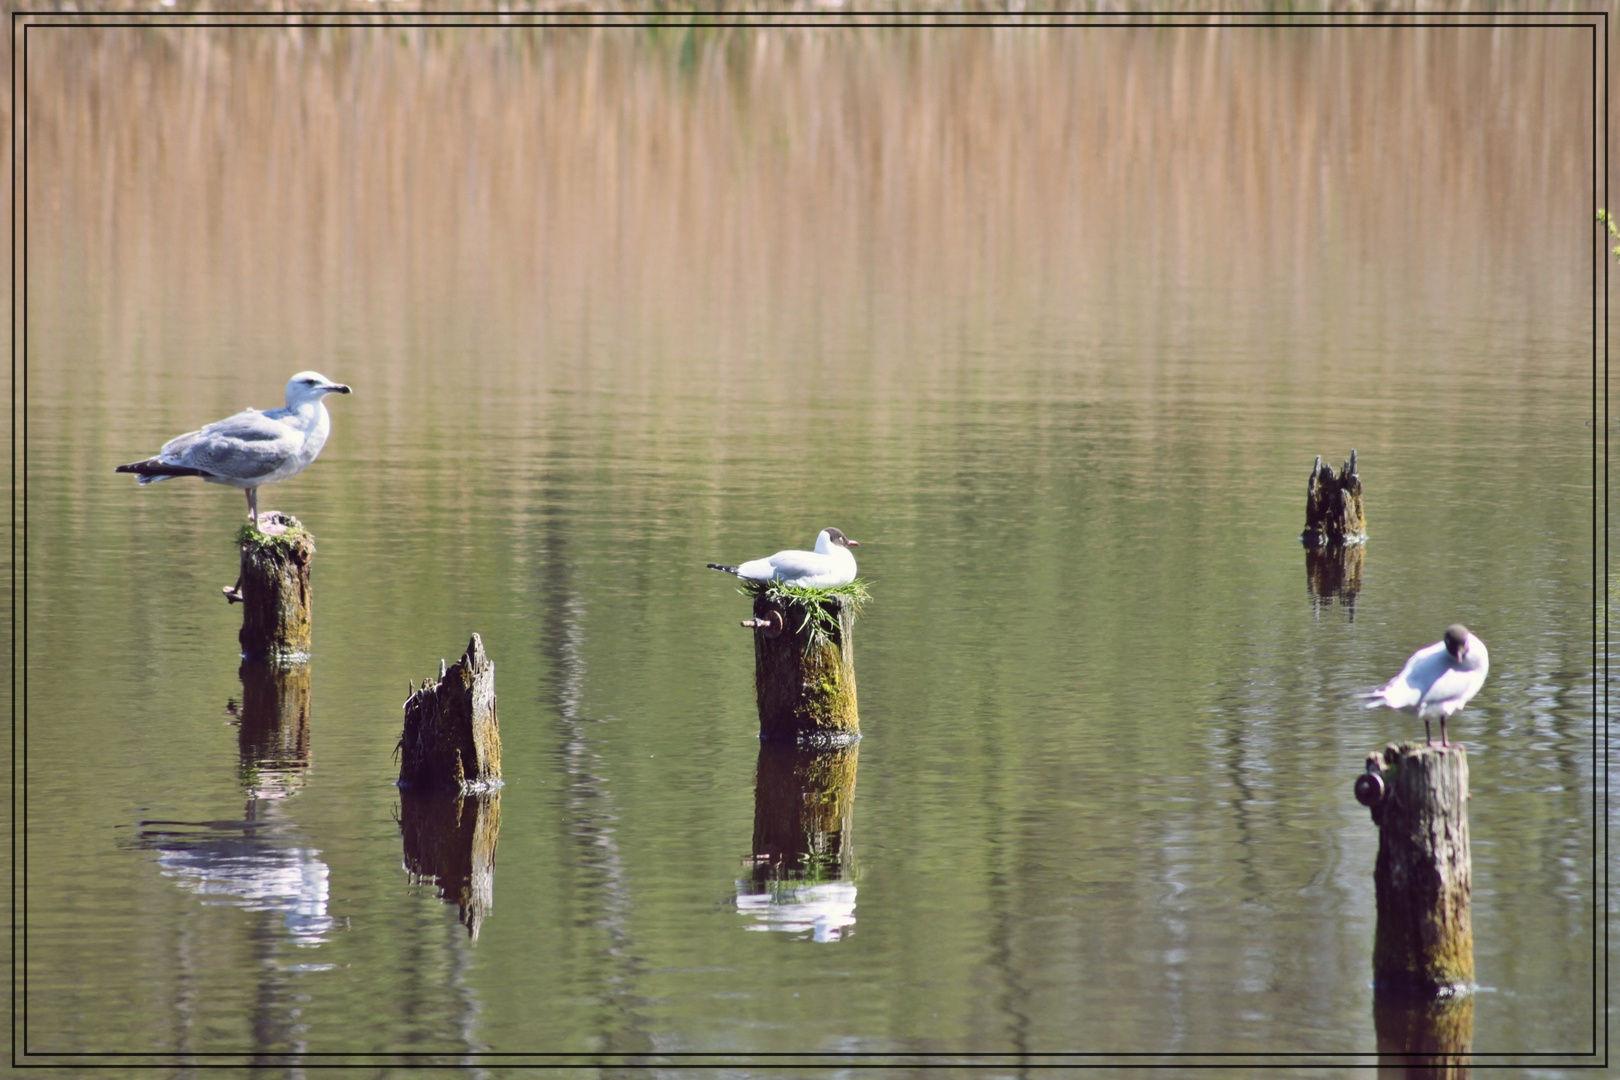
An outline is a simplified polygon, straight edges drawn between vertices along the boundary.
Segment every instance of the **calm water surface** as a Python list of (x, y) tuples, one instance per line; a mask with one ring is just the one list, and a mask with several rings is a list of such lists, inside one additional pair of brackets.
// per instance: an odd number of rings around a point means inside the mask
[[(29, 1052), (186, 1055), (431, 1053), (736, 1054), (736, 1069), (771, 1075), (770, 1052), (1012, 1055), (1277, 1052), (1342, 1073), (1376, 1047), (1370, 986), (1375, 831), (1350, 792), (1366, 751), (1418, 733), (1418, 722), (1352, 700), (1459, 619), (1491, 645), (1491, 681), (1452, 728), (1470, 753), (1477, 969), (1473, 1049), (1482, 1054), (1579, 1053), (1595, 1039), (1594, 450), (1589, 39), (1540, 28), (1489, 36), (1252, 30), (560, 32), (203, 30), (34, 31), (28, 47), (25, 1042)], [(704, 565), (806, 544), (827, 524), (853, 535), (874, 597), (856, 633), (863, 740), (840, 774), (841, 849), (820, 879), (768, 888), (751, 865), (780, 769), (757, 744), (746, 600)], [(240, 494), (181, 481), (141, 490), (111, 467), (240, 406), (273, 406), (288, 375), (311, 366), (351, 385), (319, 463), (260, 502), (298, 515), (319, 538), (304, 731), (250, 723), (230, 607)], [(476, 940), (435, 885), (406, 870), (393, 752), (407, 683), (457, 655), (476, 630), (496, 662), (505, 778)], [(1371, 530), (1357, 586), (1313, 591), (1297, 538), (1310, 462), (1359, 452)]]

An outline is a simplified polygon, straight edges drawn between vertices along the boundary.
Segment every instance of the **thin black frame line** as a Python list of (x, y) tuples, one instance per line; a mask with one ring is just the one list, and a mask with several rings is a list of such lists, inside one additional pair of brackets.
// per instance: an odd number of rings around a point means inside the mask
[[(1609, 456), (1610, 422), (1608, 326), (1609, 314), (1610, 259), (1606, 242), (1599, 254), (1603, 269), (1603, 320), (1602, 325), (1603, 389), (1603, 476), (1601, 489), (1603, 529), (1602, 592), (1602, 678), (1600, 682), (1603, 714), (1603, 762), (1609, 762), (1609, 688), (1610, 667), (1609, 602), (1610, 555), (1609, 540)], [(1609, 152), (1610, 104), (1607, 91), (1609, 85), (1609, 17), (1605, 8), (1601, 20), (1603, 52), (1602, 135), (1603, 170), (1600, 181), (1604, 206), (1609, 207)], [(1608, 1066), (1611, 1031), (1609, 960), (1610, 956), (1609, 923), (1606, 903), (1604, 907), (1602, 960), (1603, 982), (1603, 1062)], [(1604, 897), (1609, 895), (1609, 814), (1605, 811), (1602, 823), (1603, 839), (1600, 862)], [(1605, 766), (1603, 778), (1604, 808), (1608, 808), (1610, 789), (1609, 769)], [(1594, 785), (1594, 818), (1597, 814), (1597, 793)], [(1594, 968), (1599, 965), (1594, 939)], [(1594, 879), (1594, 912), (1597, 906), (1596, 884)]]
[[(489, 22), (482, 21), (460, 22), (453, 21), (413, 24), (396, 21), (286, 21), (267, 23), (160, 21), (170, 17), (155, 13), (152, 20), (118, 22), (101, 20), (85, 23), (28, 23), (41, 28), (63, 29), (160, 28), (193, 29), (231, 28), (252, 29), (331, 29), (354, 28), (397, 29), (487, 29), (495, 30), (570, 28), (593, 29), (637, 29), (636, 24), (562, 20)], [(1412, 23), (1318, 22), (1179, 23), (1171, 26), (1163, 23), (1113, 23), (1023, 22), (1002, 29), (1127, 29), (1260, 29), (1411, 29), (1526, 28), (1530, 29), (1593, 28), (1591, 21), (1531, 23), (1523, 22)], [(914, 30), (991, 28), (986, 23), (921, 23), (876, 21), (835, 24), (773, 20), (769, 21), (717, 21), (701, 24), (704, 28), (767, 29), (847, 29), (886, 28)], [(691, 28), (692, 24), (675, 24), (671, 29)]]
[[(16, 194), (18, 181), (18, 124), (14, 123), (8, 147), (12, 194), (10, 223), (11, 271), (10, 307), (11, 315), (10, 413), (11, 423), (10, 437), (12, 482), (10, 496), (11, 517), (10, 544), (11, 561), (10, 578), (13, 619), (13, 631), (10, 651), (11, 697), (11, 852), (11, 951), (13, 961), (10, 975), (12, 998), (10, 1005), (11, 1031), (11, 1061), (14, 1068), (17, 1064), (19, 988), (18, 977), (18, 865), (17, 861), (19, 809), (18, 794), (18, 641), (16, 631), (18, 619), (18, 558), (17, 541), (18, 451), (17, 366), (18, 354), (18, 222)], [(8, 44), (13, 101), (20, 99), (16, 43), (18, 31), (19, 13), (14, 11), (10, 20)]]
[[(1298, 25), (1298, 20), (1313, 18), (1352, 20), (1361, 25), (1407, 25), (1416, 20), (1436, 17), (1435, 13), (1422, 11), (1349, 13), (1327, 9), (1298, 11), (1291, 16), (1280, 16), (1273, 10), (1206, 12), (1127, 13), (1040, 11), (1030, 12), (942, 12), (938, 9), (902, 10), (811, 13), (797, 11), (786, 17), (808, 20), (816, 25), (867, 25), (874, 19), (897, 18), (973, 20), (971, 25), (1022, 26), (1037, 18), (1077, 20), (1069, 25), (1120, 25), (1120, 20), (1149, 18), (1153, 27), (1197, 25), (1194, 20), (1222, 19), (1213, 25), (1254, 25), (1224, 21), (1234, 19), (1281, 19), (1280, 25)], [(743, 19), (776, 22), (773, 12), (706, 11), (693, 10), (661, 22), (649, 23), (646, 14), (602, 9), (550, 13), (541, 11), (480, 13), (454, 9), (401, 11), (389, 17), (370, 9), (335, 10), (178, 12), (174, 11), (120, 12), (46, 10), (13, 12), (24, 16), (75, 21), (143, 17), (192, 21), (219, 17), (256, 19), (269, 22), (289, 18), (389, 18), (398, 26), (401, 20), (424, 18), (485, 18), (493, 25), (522, 25), (511, 20), (539, 20), (585, 18), (613, 20), (599, 25), (653, 26), (672, 29), (717, 23), (697, 19), (725, 21)], [(1456, 12), (1445, 25), (1470, 25), (1463, 20), (1506, 18), (1525, 19), (1530, 25), (1545, 17), (1543, 13), (1522, 11), (1465, 12)], [(1556, 13), (1564, 17), (1606, 17), (1607, 9), (1588, 9)]]
[[(1580, 22), (1572, 23), (1552, 23), (1532, 21), (1507, 23), (1503, 24), (1472, 22), (1414, 23), (1413, 22), (1389, 23), (1344, 22), (1333, 24), (1326, 24), (1328, 28), (1351, 27), (1374, 27), (1385, 26), (1405, 28), (1410, 27), (1465, 28), (1475, 26), (1487, 26), (1547, 28), (1577, 28), (1586, 27), (1594, 32), (1593, 58), (1594, 74), (1594, 96), (1597, 92), (1596, 67), (1596, 31), (1601, 24), (1606, 30), (1607, 18), (1606, 13), (1578, 13), (1582, 14), (1600, 14), (1604, 16), (1601, 23)], [(336, 27), (377, 28), (397, 28), (408, 27), (412, 25), (408, 20), (412, 18), (433, 15), (428, 12), (401, 13), (400, 18), (377, 23), (321, 23), (307, 24), (270, 21), (273, 13), (265, 13), (260, 23), (235, 24), (212, 22), (191, 22), (157, 23), (162, 26), (173, 26), (177, 28), (209, 28), (223, 26), (238, 26), (249, 29), (261, 29), (266, 25), (278, 29), (305, 27), (319, 28)], [(23, 39), (22, 77), (19, 95), (21, 106), (17, 111), (21, 121), (14, 126), (14, 145), (18, 137), (21, 139), (21, 145), (23, 207), (27, 206), (27, 141), (26, 136), (27, 72), (27, 47), (26, 30), (33, 25), (47, 26), (52, 24), (40, 23), (36, 24), (29, 21), (31, 16), (42, 14), (61, 15), (66, 16), (70, 14), (81, 17), (86, 14), (93, 16), (100, 13), (65, 13), (59, 12), (43, 13), (20, 11), (13, 11), (13, 26), (21, 19), (24, 34)], [(1236, 1052), (1199, 1054), (1192, 1052), (1174, 1052), (1164, 1053), (1128, 1052), (1120, 1054), (1106, 1054), (1099, 1052), (1077, 1052), (1068, 1054), (1058, 1052), (1037, 1054), (1029, 1056), (1050, 1057), (1096, 1056), (1119, 1057), (1151, 1057), (1157, 1059), (1181, 1057), (1282, 1057), (1306, 1057), (1345, 1056), (1322, 1052), (1305, 1052), (1290, 1055), (1279, 1052), (1274, 1053), (1242, 1054)], [(16, 481), (19, 461), (21, 462), (21, 473), (24, 513), (21, 523), (23, 545), (23, 558), (25, 562), (27, 553), (26, 492), (27, 473), (26, 460), (26, 408), (21, 415), (22, 443), (20, 450), (14, 451), (13, 466), (14, 483), (13, 488), (13, 503), (15, 507), (18, 488)], [(1302, 28), (1323, 27), (1325, 24), (1316, 24), (1297, 21), (1290, 21), (1279, 23), (1179, 23), (1168, 24), (1177, 27), (1186, 26), (1194, 29), (1203, 26), (1219, 28), (1229, 26), (1248, 28), (1263, 28), (1268, 26), (1286, 28)], [(1143, 24), (1136, 24), (1113, 22), (1095, 23), (1029, 23), (1021, 21), (1011, 25), (1016, 26), (1045, 27), (1056, 26), (1061, 28), (1074, 27), (1102, 26), (1122, 28), (1136, 26), (1144, 26), (1150, 28), (1164, 28), (1167, 24), (1162, 22)], [(24, 673), (26, 673), (27, 633), (26, 607), (27, 603), (27, 581), (25, 566), (22, 581), (23, 606), (20, 621), (21, 635), (14, 633), (13, 640), (14, 673), (18, 637), (21, 636)], [(1499, 1056), (1519, 1058), (1566, 1057), (1576, 1057), (1597, 1056), (1595, 1045), (1592, 1054), (1553, 1052), (1522, 1052), (1518, 1053), (1498, 1052), (1487, 1054), (1470, 1054), (1471, 1058), (1476, 1059), (1483, 1056)], [(562, 24), (555, 22), (531, 23), (494, 23), (479, 22), (467, 24), (447, 23), (427, 23), (420, 28), (433, 28), (462, 25), (497, 28), (540, 26), (557, 26)], [(102, 19), (94, 19), (88, 22), (76, 22), (65, 24), (57, 24), (87, 28), (102, 28), (125, 25), (141, 28), (151, 27), (156, 19), (126, 24), (112, 23)], [(1605, 333), (1603, 354), (1605, 359), (1603, 385), (1605, 394), (1604, 409), (1605, 427), (1603, 445), (1604, 476), (1607, 476), (1607, 410), (1607, 342)], [(85, 1054), (49, 1055), (56, 1056), (130, 1057), (139, 1056), (163, 1056), (161, 1052), (125, 1052), (121, 1054), (117, 1052), (99, 1052)], [(937, 22), (918, 25), (911, 23), (895, 24), (908, 29), (919, 29), (931, 26), (939, 26), (943, 28), (962, 27), (978, 28), (982, 25), (998, 25), (987, 20), (983, 23), (958, 24), (952, 23), (942, 24)], [(26, 402), (27, 384), (26, 358), (27, 350), (27, 336), (25, 327), (21, 333), (22, 351), (21, 376), (21, 397)], [(18, 332), (14, 314), (13, 333), (13, 370), (14, 376), (13, 415), (17, 414), (16, 376), (19, 368), (16, 347)], [(808, 24), (809, 28), (825, 28), (830, 25), (853, 28), (867, 26), (875, 26), (890, 25), (877, 22), (842, 23), (840, 24), (824, 21)], [(1606, 1061), (1609, 1026), (1607, 1013), (1609, 981), (1605, 965), (1604, 980), (1605, 993), (1604, 997), (1605, 1007), (1604, 1026), (1605, 1038), (1604, 1053)], [(22, 964), (23, 996), (23, 1016), (24, 1038), (26, 1038), (27, 1020), (27, 975), (26, 964)], [(514, 1055), (513, 1053), (501, 1054), (464, 1051), (453, 1056), (460, 1058), (494, 1056), (532, 1056), (520, 1052)], [(14, 286), (12, 299), (14, 313), (17, 305), (17, 285), (19, 281), (15, 273), (15, 266), (17, 257), (16, 233), (14, 229), (13, 242)], [(22, 891), (23, 925), (23, 948), (27, 947), (27, 892), (25, 887)], [(263, 1052), (222, 1052), (205, 1056), (212, 1057), (261, 1057)], [(1608, 548), (1606, 531), (1608, 518), (1607, 511), (1607, 501), (1603, 507), (1603, 519), (1605, 526), (1605, 535), (1603, 543), (1605, 582), (1607, 577), (1607, 562)], [(22, 866), (24, 882), (26, 884), (27, 858), (27, 830), (22, 829)], [(756, 23), (749, 22), (737, 24), (743, 28), (763, 28), (773, 26), (793, 26), (800, 25), (775, 22)], [(594, 27), (606, 25), (615, 28), (622, 28), (643, 25), (627, 21), (608, 24), (592, 23), (576, 24), (581, 26)], [(22, 216), (23, 261), (26, 268), (27, 246), (27, 220), (26, 209)], [(13, 742), (16, 743), (17, 733), (15, 702), (19, 682), (25, 682), (14, 677), (13, 684), (14, 713), (13, 720)], [(1605, 609), (1603, 621), (1604, 631), (1604, 671), (1606, 676), (1608, 670), (1607, 643), (1607, 613)], [(1607, 193), (1606, 172), (1608, 158), (1607, 149), (1607, 131), (1605, 127), (1603, 146), (1603, 157), (1605, 165), (1605, 175), (1602, 188), (1603, 195)], [(1607, 689), (1605, 684), (1603, 695), (1605, 742), (1607, 741), (1608, 720), (1607, 709)], [(954, 1056), (1011, 1058), (1019, 1055), (969, 1053), (970, 1054)], [(1607, 33), (1604, 35), (1604, 64), (1605, 78), (1604, 87), (1606, 91), (1608, 62)], [(13, 165), (14, 178), (13, 195), (13, 220), (15, 226), (16, 218), (15, 208), (16, 194), (15, 176), (17, 167), (17, 159), (14, 154)], [(1594, 162), (1596, 158), (1597, 142), (1596, 134), (1598, 110), (1594, 108), (1593, 115), (1594, 140), (1593, 144)], [(575, 1053), (559, 1052), (533, 1055), (551, 1057), (564, 1056), (573, 1058), (583, 1056)], [(26, 312), (27, 278), (25, 273), (20, 280), (23, 297), (23, 308)], [(1604, 916), (1604, 942), (1606, 959), (1608, 940), (1608, 923), (1606, 909)], [(16, 545), (18, 521), (14, 510), (12, 539), (14, 551)], [(22, 768), (22, 781), (24, 804), (26, 806), (27, 769)], [(26, 722), (23, 726), (22, 750), (24, 761), (27, 753)], [(950, 1055), (919, 1054), (915, 1055), (905, 1054), (892, 1056), (937, 1058)], [(14, 611), (18, 610), (15, 604), (15, 584), (18, 560), (13, 556)], [(17, 953), (14, 947), (13, 956), (13, 982), (15, 986), (17, 974)], [(1608, 771), (1605, 767), (1603, 786), (1606, 805), (1608, 794)], [(1608, 279), (1607, 252), (1602, 256), (1604, 263), (1603, 279), (1606, 286)], [(21, 688), (23, 715), (26, 719), (26, 685)], [(1607, 848), (1608, 828), (1607, 818), (1605, 814), (1603, 825), (1605, 852)], [(1607, 324), (1608, 300), (1605, 292), (1603, 308), (1605, 329)], [(857, 1052), (846, 1055), (833, 1055), (837, 1059), (868, 1056)], [(321, 1056), (334, 1056), (355, 1057), (356, 1055), (339, 1052), (332, 1052)], [(1596, 373), (1597, 353), (1594, 347), (1594, 392), (1597, 384)], [(1597, 464), (1596, 446), (1594, 444), (1594, 485), (1596, 484)], [(1608, 114), (1608, 105), (1606, 93), (1602, 102), (1605, 119)], [(14, 812), (13, 823), (14, 847), (17, 828), (17, 816)], [(1608, 883), (1607, 865), (1601, 870), (1606, 888)], [(15, 446), (17, 439), (18, 425), (14, 422), (13, 431), (13, 441)], [(19, 785), (13, 783), (13, 801), (15, 805)], [(693, 1055), (665, 1055), (669, 1056), (701, 1056), (710, 1057), (719, 1056), (710, 1054), (699, 1055), (695, 1051)], [(13, 1051), (13, 1064), (16, 1060), (16, 1039), (14, 1030)], [(1596, 963), (1594, 963), (1594, 1004), (1596, 997)], [(14, 752), (13, 766), (14, 778), (18, 765), (17, 758)], [(15, 882), (17, 871), (16, 860), (13, 859), (13, 878)], [(14, 33), (12, 45), (13, 55), (15, 57), (16, 46)], [(158, 20), (170, 13), (154, 13)], [(1597, 817), (1597, 801), (1594, 797), (1594, 817)], [(1497, 1067), (1483, 1062), (1477, 1062), (1482, 1067)], [(805, 1056), (795, 1053), (779, 1055), (799, 1057)], [(13, 1007), (14, 1016), (17, 1006), (14, 994)], [(1597, 626), (1594, 622), (1594, 646)], [(1400, 1057), (1405, 1055), (1382, 1055), (1386, 1058), (1392, 1056)], [(1532, 16), (1534, 13), (1511, 13)], [(14, 60), (13, 71), (17, 72), (18, 68)], [(28, 1053), (25, 1046), (22, 1054), (26, 1057)], [(734, 25), (727, 23), (717, 23), (712, 25)], [(1596, 528), (1596, 514), (1594, 514), (1594, 532)], [(394, 1057), (407, 1056), (395, 1052)], [(1594, 322), (1597, 308), (1594, 302)], [(763, 1054), (751, 1056), (779, 1056)], [(14, 886), (14, 908), (16, 903), (15, 890)], [(1374, 1059), (1379, 1059), (1379, 1055), (1373, 1054)], [(1604, 598), (1606, 608), (1607, 599), (1606, 592)], [(1597, 948), (1594, 934), (1594, 950)], [(14, 938), (16, 933), (16, 925), (13, 929)], [(1283, 1067), (1266, 1065), (1261, 1067)], [(1594, 916), (1597, 906), (1594, 902)], [(1594, 723), (1594, 735), (1596, 727)]]
[[(28, 184), (27, 151), (28, 24), (25, 20), (22, 28), (21, 105), (15, 127), (20, 143), (22, 205), (21, 224), (18, 230), (15, 204), (17, 188), (13, 189), (13, 226), (21, 235), (21, 264), (23, 272), (14, 282), (14, 296), (17, 283), (21, 285), (21, 321), (17, 335), (21, 348), (16, 360), (19, 394), (23, 405), (18, 415), (21, 438), (16, 461), (20, 483), (14, 490), (22, 491), (21, 517), (13, 520), (13, 538), (21, 532), (21, 555), (12, 564), (22, 563), (22, 605), (13, 626), (13, 639), (21, 641), (21, 732), (20, 749), (22, 812), (26, 815), (28, 804), (27, 733), (28, 579), (26, 564), (28, 555), (27, 514), (27, 322)], [(29, 945), (28, 925), (28, 832), (24, 821), (21, 846), (22, 914), (22, 954), (13, 954), (13, 964), (20, 966), (22, 978), (22, 1055), (26, 1060), (29, 1014), (29, 976), (26, 958)]]

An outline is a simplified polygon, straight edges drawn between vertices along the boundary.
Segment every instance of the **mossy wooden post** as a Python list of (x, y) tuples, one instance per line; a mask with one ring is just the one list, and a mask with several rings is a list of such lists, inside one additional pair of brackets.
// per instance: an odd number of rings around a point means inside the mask
[(500, 790), (463, 795), (454, 791), (401, 787), (400, 822), (405, 870), (413, 880), (435, 882), (438, 897), (458, 906), (459, 919), (476, 941), (484, 915), (493, 905), (493, 877), (496, 846), (500, 824)]
[(1356, 453), (1353, 449), (1339, 476), (1317, 456), (1307, 486), (1306, 524), (1300, 540), (1308, 547), (1334, 547), (1358, 544), (1366, 539), (1366, 525), (1362, 497), (1362, 484), (1358, 473)]
[[(754, 596), (754, 619), (742, 624), (754, 628), (756, 664), (756, 692), (762, 740), (818, 746), (846, 745), (860, 738), (852, 639), (857, 599), (833, 593), (816, 600), (771, 596), (763, 592)], [(819, 606), (824, 617), (818, 620), (811, 606)]]
[(495, 666), (486, 654), (480, 635), (474, 633), (462, 658), (447, 668), (441, 660), (440, 679), (432, 684), (425, 680), (421, 688), (412, 687), (404, 708), (404, 727), (400, 738), (401, 766), (398, 784), (405, 786), (466, 791), (485, 789), (500, 784), (500, 748), (494, 680)]
[(1377, 918), (1373, 959), (1375, 992), (1400, 996), (1435, 998), (1467, 993), (1475, 984), (1471, 922), (1471, 860), (1467, 817), (1468, 775), (1466, 753), (1462, 745), (1438, 746), (1406, 743), (1369, 753), (1365, 773), (1356, 781), (1356, 797), (1371, 809), (1380, 839), (1374, 874)]
[(822, 749), (766, 742), (760, 746), (756, 777), (756, 804), (752, 850), (755, 885), (760, 886), (773, 879), (839, 880), (847, 875), (852, 854), (850, 838), (858, 753), (857, 745)]
[(296, 518), (274, 510), (261, 515), (259, 529), (246, 524), (239, 533), (240, 559), (240, 578), (236, 588), (224, 590), (228, 599), (243, 603), (243, 624), (239, 636), (243, 657), (281, 662), (306, 660), (310, 652), (312, 623), (311, 563), (315, 548), (314, 539)]

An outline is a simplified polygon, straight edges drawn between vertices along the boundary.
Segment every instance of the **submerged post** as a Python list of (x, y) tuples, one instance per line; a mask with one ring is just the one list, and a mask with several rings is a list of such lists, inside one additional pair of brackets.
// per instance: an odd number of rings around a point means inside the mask
[(1356, 780), (1356, 799), (1369, 807), (1380, 832), (1375, 868), (1376, 922), (1373, 963), (1375, 993), (1431, 999), (1469, 993), (1474, 983), (1471, 919), (1471, 860), (1467, 817), (1468, 771), (1464, 747), (1405, 744), (1369, 753), (1364, 774)]
[(1306, 522), (1301, 538), (1306, 547), (1332, 547), (1358, 544), (1366, 540), (1366, 526), (1362, 498), (1362, 484), (1358, 473), (1356, 453), (1353, 449), (1338, 476), (1317, 456), (1308, 482), (1307, 493)]
[(468, 791), (485, 789), (500, 784), (500, 747), (494, 683), (495, 666), (485, 652), (480, 635), (474, 633), (462, 658), (447, 668), (442, 660), (439, 682), (412, 688), (404, 707), (404, 724), (397, 749), (402, 756), (398, 785)]
[(312, 623), (312, 602), (310, 567), (315, 548), (314, 539), (296, 518), (273, 510), (261, 515), (258, 529), (246, 524), (239, 533), (240, 575), (237, 585), (224, 590), (228, 601), (243, 603), (243, 624), (239, 637), (243, 657), (281, 662), (306, 660), (310, 651)]
[(815, 596), (796, 595), (785, 590), (768, 588), (754, 593), (754, 618), (741, 625), (755, 629), (756, 689), (761, 739), (815, 746), (846, 745), (860, 738), (852, 639), (855, 616), (863, 595), (825, 591)]

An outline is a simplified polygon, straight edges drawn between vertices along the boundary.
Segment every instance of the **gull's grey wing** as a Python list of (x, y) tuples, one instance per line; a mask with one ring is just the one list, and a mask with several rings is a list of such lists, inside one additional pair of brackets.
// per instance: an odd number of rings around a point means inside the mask
[(199, 469), (214, 475), (234, 479), (249, 480), (273, 472), (297, 452), (303, 441), (302, 434), (257, 410), (247, 410), (171, 440), (162, 447), (159, 457), (164, 463)]

